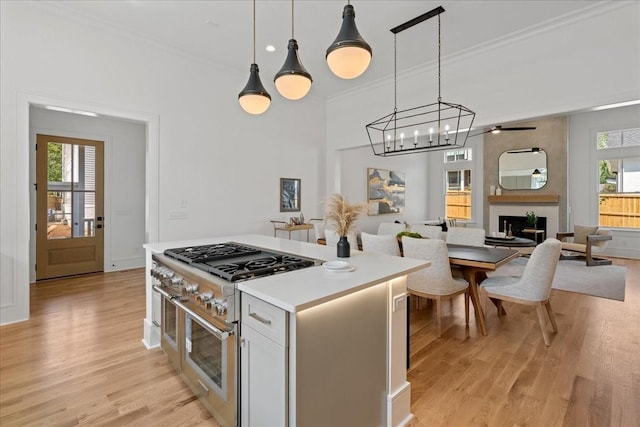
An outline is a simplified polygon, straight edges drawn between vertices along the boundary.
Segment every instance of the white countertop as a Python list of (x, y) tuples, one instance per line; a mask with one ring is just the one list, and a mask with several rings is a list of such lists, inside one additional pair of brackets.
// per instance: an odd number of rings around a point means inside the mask
[(322, 266), (311, 267), (286, 273), (263, 277), (243, 282), (237, 284), (238, 289), (290, 312), (297, 312), (355, 292), (385, 281), (428, 267), (431, 263), (427, 261), (379, 254), (366, 253), (352, 249), (350, 258), (336, 258), (336, 248), (316, 244), (261, 235), (236, 235), (184, 241), (167, 242), (143, 245), (146, 249), (156, 253), (162, 253), (165, 249), (172, 248), (232, 241), (240, 243), (327, 261), (337, 260), (346, 261), (355, 268), (351, 272), (336, 272), (328, 271)]

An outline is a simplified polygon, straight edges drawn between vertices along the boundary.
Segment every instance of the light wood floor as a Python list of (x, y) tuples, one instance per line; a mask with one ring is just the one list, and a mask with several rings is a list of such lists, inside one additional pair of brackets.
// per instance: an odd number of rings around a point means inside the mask
[[(469, 330), (465, 328), (462, 298), (445, 307), (443, 339), (436, 338), (433, 306), (429, 305), (418, 311), (411, 309), (411, 367), (407, 376), (412, 385), (412, 427), (481, 425), (486, 426), (640, 426), (640, 261), (614, 260), (615, 264), (627, 265), (626, 301), (620, 302), (554, 290), (551, 299), (560, 331), (549, 348), (544, 346), (534, 310), (506, 303), (507, 317), (498, 320), (494, 309), (488, 312), (488, 336), (479, 335), (472, 320)], [(173, 371), (160, 349), (147, 351), (141, 342), (144, 313), (144, 269), (39, 282), (31, 287), (31, 319), (26, 322), (0, 327), (0, 426), (124, 426), (218, 426)]]

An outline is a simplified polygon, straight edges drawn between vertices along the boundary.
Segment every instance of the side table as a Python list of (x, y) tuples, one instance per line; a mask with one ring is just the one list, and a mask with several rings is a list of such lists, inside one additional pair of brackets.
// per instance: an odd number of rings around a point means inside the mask
[[(533, 239), (536, 243), (536, 244), (544, 242), (545, 238), (545, 231), (531, 228), (526, 228), (522, 230), (522, 233), (527, 234), (533, 234), (534, 239)], [(541, 235), (541, 240), (539, 243), (538, 240), (538, 235)]]

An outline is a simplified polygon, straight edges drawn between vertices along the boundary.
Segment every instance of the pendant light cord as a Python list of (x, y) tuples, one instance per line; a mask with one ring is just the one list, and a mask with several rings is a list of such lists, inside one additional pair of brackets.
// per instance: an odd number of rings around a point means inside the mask
[(438, 102), (441, 102), (441, 23), (440, 14), (438, 14)]
[(256, 61), (256, 2), (257, 1), (253, 0), (253, 62), (255, 65)]
[(397, 71), (397, 34), (394, 34), (394, 115), (393, 113), (394, 123), (393, 135), (394, 143), (394, 148), (395, 150), (395, 145), (397, 129)]
[(294, 0), (292, 0), (291, 13), (291, 35), (292, 33), (291, 39), (294, 39)]
[(398, 35), (394, 34), (394, 112), (398, 111), (397, 110), (397, 36)]

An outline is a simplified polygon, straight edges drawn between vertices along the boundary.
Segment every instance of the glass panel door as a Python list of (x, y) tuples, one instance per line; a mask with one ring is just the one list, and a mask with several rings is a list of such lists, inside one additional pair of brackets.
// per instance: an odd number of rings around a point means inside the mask
[(185, 355), (187, 362), (198, 374), (201, 377), (208, 382), (219, 396), (226, 400), (227, 364), (227, 349), (226, 342), (220, 339), (188, 314), (186, 316), (186, 332)]
[(52, 142), (48, 142), (47, 153), (48, 178), (47, 183), (47, 239), (62, 239), (87, 237), (95, 235), (96, 219), (95, 211), (96, 189), (96, 149), (92, 146)]
[(104, 142), (73, 138), (38, 134), (37, 139), (36, 168), (37, 183), (36, 190), (36, 276), (37, 280), (94, 272), (103, 271), (104, 259), (104, 228), (105, 220), (103, 211), (104, 167)]

